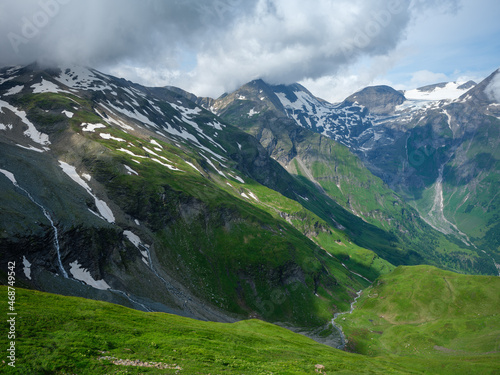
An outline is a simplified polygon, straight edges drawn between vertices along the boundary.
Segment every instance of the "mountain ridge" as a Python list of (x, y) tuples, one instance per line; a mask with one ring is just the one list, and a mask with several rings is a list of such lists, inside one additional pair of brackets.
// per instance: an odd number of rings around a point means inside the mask
[[(482, 248), (495, 258), (495, 265), (500, 261), (494, 233), (488, 231), (488, 240), (493, 248), (477, 236), (477, 230), (488, 221), (478, 221), (474, 229), (470, 228), (470, 221), (465, 228), (460, 220), (456, 222), (446, 211), (433, 213), (430, 206), (423, 206), (422, 193), (429, 194), (431, 189), (438, 190), (441, 166), (456, 157), (462, 143), (469, 137), (474, 138), (480, 122), (488, 123), (490, 116), (499, 118), (495, 104), (485, 92), (494, 78), (495, 72), (480, 83), (452, 84), (468, 92), (453, 100), (406, 99), (402, 93), (389, 89), (395, 100), (386, 112), (373, 113), (369, 108), (355, 100), (356, 93), (340, 104), (322, 103), (306, 91), (298, 94), (299, 86), (269, 85), (276, 93), (285, 111), (275, 106), (274, 116), (285, 123), (284, 116), (301, 127), (309, 129), (344, 144), (362, 160), (366, 167), (414, 206), (428, 223), (447, 235), (454, 236), (470, 246), (472, 236), (475, 246), (482, 242)], [(235, 99), (240, 90), (216, 100), (226, 107), (224, 115), (217, 106), (217, 113), (233, 121), (238, 121), (240, 127), (261, 139), (261, 143), (266, 147), (276, 148), (276, 143), (264, 133), (259, 134), (252, 130), (252, 120), (259, 115), (258, 101), (253, 101), (252, 107), (239, 98), (240, 110)], [(290, 149), (290, 154), (273, 154), (274, 158), (285, 165), (296, 156), (295, 146), (290, 148), (290, 141), (286, 141), (279, 151)], [(372, 97), (372, 108), (378, 106), (373, 100), (388, 100), (375, 93)], [(427, 89), (445, 88), (451, 84), (437, 84)], [(457, 124), (452, 116), (457, 116), (464, 125)], [(468, 102), (467, 109), (457, 110)], [(440, 192), (436, 192), (434, 198), (437, 202)], [(492, 169), (492, 178), (498, 174)], [(489, 193), (490, 199), (495, 199), (494, 194)], [(365, 90), (382, 90), (376, 87)], [(272, 115), (267, 121), (274, 121)], [(424, 124), (423, 120), (428, 118), (428, 123)], [(325, 123), (329, 124), (326, 128), (322, 127)], [(450, 170), (445, 168), (444, 175)], [(445, 133), (451, 130), (450, 136)], [(366, 99), (364, 105), (370, 101)], [(464, 220), (467, 213), (463, 213)]]
[[(380, 214), (375, 212), (381, 208), (381, 201), (376, 202), (371, 198), (370, 209), (375, 214), (366, 214), (366, 194), (359, 190), (359, 185), (344, 188), (345, 191), (358, 191), (353, 195), (344, 193), (339, 183), (339, 178), (346, 179), (337, 174), (337, 163), (334, 158), (345, 161), (345, 156), (341, 156), (338, 152), (342, 149), (332, 144), (330, 150), (338, 150), (329, 156), (325, 156), (325, 151), (319, 151), (318, 145), (328, 144), (328, 138), (324, 137), (324, 133), (316, 140), (304, 127), (296, 123), (303, 112), (307, 116), (307, 109), (299, 113), (297, 103), (301, 103), (302, 108), (310, 105), (313, 111), (313, 116), (317, 117), (318, 111), (314, 110), (314, 105), (319, 105), (319, 101), (300, 99), (302, 94), (298, 94), (294, 97), (281, 86), (268, 85), (266, 90), (264, 81), (252, 81), (235, 92), (225, 95), (216, 100), (215, 108), (218, 114), (228, 122), (236, 124), (242, 129), (255, 136), (268, 151), (274, 159), (278, 161), (289, 171), (300, 176), (302, 174), (314, 184), (324, 191), (325, 186), (329, 185), (328, 191), (336, 199), (342, 199), (341, 205), (367, 221), (387, 229), (387, 223), (397, 210), (388, 207), (393, 204), (387, 204), (381, 221)], [(398, 222), (403, 224), (394, 230), (412, 233), (415, 229), (407, 228), (413, 226), (412, 222), (401, 218)], [(290, 112), (286, 110), (286, 103), (294, 103), (295, 117), (290, 118)], [(354, 168), (359, 175), (359, 162), (352, 160), (345, 169)], [(494, 272), (495, 268), (489, 259), (481, 262), (482, 266), (489, 262), (489, 272)], [(328, 160), (323, 166), (317, 165), (318, 156), (322, 159)], [(328, 171), (321, 179), (327, 178), (322, 184), (317, 176)], [(401, 211), (405, 214), (412, 212), (412, 208), (407, 207)], [(334, 185), (327, 181), (336, 175)], [(282, 106), (275, 105), (277, 96)], [(363, 112), (368, 110), (356, 103), (357, 108), (364, 108)], [(309, 160), (310, 165), (305, 166), (304, 160)], [(409, 216), (418, 217), (418, 213), (413, 213)], [(385, 194), (390, 197), (389, 190), (385, 190)], [(374, 120), (382, 117), (371, 116)], [(379, 191), (384, 191), (380, 183)], [(319, 168), (316, 172), (312, 172), (314, 168)], [(360, 206), (360, 197), (364, 202)], [(418, 248), (430, 248), (426, 245)], [(370, 116), (366, 111), (366, 119)], [(268, 101), (266, 95), (271, 95)], [(278, 95), (273, 94), (276, 89)], [(372, 124), (370, 130), (376, 126)], [(364, 174), (371, 174), (365, 170)], [(280, 108), (285, 106), (285, 111)], [(344, 107), (344, 111), (350, 111)], [(343, 171), (348, 174), (348, 170)], [(397, 215), (402, 215), (400, 211)]]
[[(2, 217), (0, 243), (2, 262), (15, 261), (20, 267), (19, 278), (31, 288), (110, 301), (143, 310), (165, 311), (205, 320), (228, 321), (250, 317), (289, 323), (297, 327), (319, 326), (328, 321), (335, 310), (348, 306), (355, 291), (369, 283), (359, 273), (372, 279), (394, 267), (369, 251), (351, 243), (349, 236), (297, 202), (299, 195), (308, 199), (312, 208), (320, 205), (317, 191), (288, 175), (254, 138), (221, 120), (174, 92), (159, 88), (146, 88), (90, 69), (78, 67), (48, 70), (33, 66), (0, 70), (2, 157), (0, 161), (1, 207), (9, 214)], [(347, 265), (336, 258), (334, 249), (349, 249), (352, 256)]]
[[(270, 86), (259, 80), (251, 82), (244, 90), (215, 99), (186, 97), (184, 90), (146, 87), (84, 67), (47, 68), (36, 65), (0, 69), (0, 188), (0, 205), (6, 214), (0, 221), (0, 243), (2, 262), (14, 260), (21, 267), (20, 278), (31, 288), (104, 300), (147, 311), (162, 311), (199, 319), (231, 322), (249, 317), (289, 324), (298, 329), (323, 327), (335, 312), (346, 310), (357, 291), (398, 265), (429, 263), (462, 272), (493, 273), (490, 258), (464, 244), (456, 243), (427, 228), (413, 209), (365, 168), (361, 158), (352, 154), (349, 148), (298, 125), (297, 120), (307, 123), (307, 111), (299, 110), (298, 103), (310, 109), (330, 107), (336, 115), (328, 119), (326, 111), (314, 113), (316, 131), (346, 119), (348, 123), (334, 135), (343, 138), (354, 134), (356, 147), (377, 117), (369, 114), (368, 108), (355, 104), (335, 105), (294, 92), (301, 87)], [(335, 343), (335, 331), (326, 328)], [(204, 108), (215, 109), (219, 117)], [(373, 189), (374, 197), (365, 193)]]

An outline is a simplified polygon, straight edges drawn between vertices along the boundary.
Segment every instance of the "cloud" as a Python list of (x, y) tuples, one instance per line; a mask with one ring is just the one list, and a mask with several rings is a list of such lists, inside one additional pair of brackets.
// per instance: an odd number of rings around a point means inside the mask
[(385, 55), (368, 58), (363, 59), (357, 63), (343, 67), (338, 70), (337, 74), (324, 76), (316, 79), (304, 79), (299, 82), (310, 90), (315, 95), (331, 102), (339, 102), (344, 100), (345, 98), (367, 86), (374, 85), (388, 85), (400, 89), (390, 81), (378, 78), (382, 76), (396, 64), (402, 57), (400, 51), (394, 51)]
[(500, 70), (499, 68), (494, 76), (491, 81), (485, 89), (484, 91), (489, 98), (493, 101), (497, 103), (500, 103)]
[(290, 83), (308, 78), (315, 79), (336, 73), (342, 67), (355, 62), (361, 57), (367, 55), (374, 56), (383, 55), (395, 47), (404, 35), (404, 30), (410, 18), (407, 2), (378, 0), (367, 1), (357, 0), (316, 1), (313, 6), (301, 0), (276, 0), (272, 1), (259, 1), (253, 13), (243, 17), (221, 40), (213, 40), (210, 47), (198, 53), (198, 64), (193, 76), (195, 90), (202, 92), (222, 83), (225, 90), (234, 89), (238, 85), (255, 78), (261, 78), (272, 83)]
[(414, 72), (410, 81), (411, 86), (417, 88), (425, 85), (446, 82), (450, 80), (446, 74), (442, 73), (437, 73), (426, 70), (419, 70), (421, 71)]
[(183, 51), (202, 48), (205, 38), (212, 36), (216, 37), (238, 19), (239, 14), (245, 13), (252, 5), (252, 1), (232, 0), (214, 0), (208, 8), (205, 3), (191, 0), (168, 0), (164, 1), (148, 0), (88, 0), (84, 1), (72, 0), (35, 0), (9, 1), (3, 0), (0, 4), (0, 46), (2, 53), (0, 57), (0, 64), (5, 65), (30, 63), (35, 60), (53, 60), (57, 62), (97, 65), (121, 63), (127, 61), (139, 65), (150, 64), (172, 68), (179, 64)]
[[(318, 0), (313, 3), (299, 0), (214, 0), (209, 2), (201, 0), (86, 0), (32, 0), (14, 1), (0, 0), (0, 65), (26, 64), (38, 60), (90, 65), (150, 85), (175, 84), (198, 94), (215, 96), (256, 78), (262, 78), (272, 83), (286, 83), (335, 75), (341, 70), (367, 56), (376, 57), (384, 56), (394, 49), (405, 36), (405, 31), (416, 12), (436, 5), (436, 0)], [(456, 0), (447, 0), (439, 4), (458, 4)]]

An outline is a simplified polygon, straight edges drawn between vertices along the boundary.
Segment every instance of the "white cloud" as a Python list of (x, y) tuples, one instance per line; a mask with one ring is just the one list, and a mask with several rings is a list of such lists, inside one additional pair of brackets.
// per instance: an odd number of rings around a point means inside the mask
[(192, 83), (187, 85), (194, 91), (205, 95), (216, 86), (223, 85), (222, 90), (232, 90), (251, 79), (262, 78), (271, 83), (290, 83), (306, 79), (317, 79), (323, 76), (337, 73), (343, 66), (354, 63), (361, 57), (367, 55), (373, 56), (384, 55), (397, 45), (410, 18), (407, 2), (378, 0), (368, 2), (360, 0), (317, 0), (313, 6), (308, 6), (301, 0), (283, 0), (263, 1), (258, 2), (254, 12), (244, 17), (229, 30), (222, 39), (211, 41), (204, 50), (199, 52), (197, 58), (198, 64), (191, 78)]
[(443, 73), (437, 73), (426, 70), (419, 70), (421, 71), (414, 72), (410, 81), (410, 85), (414, 88), (416, 88), (427, 85), (432, 84), (450, 81), (449, 77)]
[[(461, 0), (317, 0), (313, 3), (300, 0), (215, 0), (208, 2), (201, 0), (108, 0), (104, 1), (40, 0), (8, 1), (0, 0), (0, 33), (8, 37), (0, 39), (0, 65), (29, 63), (36, 59), (45, 59), (91, 65), (106, 72), (151, 86), (176, 85), (200, 95), (218, 96), (256, 78), (262, 78), (271, 83), (309, 82), (321, 89), (320, 96), (332, 99), (351, 94), (353, 90), (375, 82), (404, 57), (413, 46), (406, 46), (407, 50), (395, 49), (407, 36), (408, 27), (423, 21), (419, 14), (456, 14)], [(413, 79), (425, 81), (423, 73)], [(334, 84), (329, 93), (327, 84)], [(356, 87), (346, 87), (352, 82)]]
[[(274, 83), (286, 83), (333, 74), (342, 66), (353, 62), (363, 55), (382, 55), (394, 48), (403, 36), (410, 17), (407, 0), (316, 0), (314, 6), (301, 0), (218, 0), (211, 2), (192, 0), (153, 1), (114, 0), (100, 1), (27, 0), (22, 2), (3, 1), (0, 17), (1, 34), (11, 36), (0, 41), (0, 64), (29, 63), (36, 59), (45, 59), (104, 67), (136, 76), (142, 81), (163, 83), (172, 80), (205, 90), (216, 86), (231, 89), (254, 78), (263, 78)], [(192, 57), (191, 70), (182, 65)]]
[(484, 91), (489, 98), (493, 101), (500, 103), (500, 71), (499, 69), (491, 81), (485, 89)]
[(331, 102), (338, 102), (342, 101), (349, 96), (367, 86), (382, 85), (387, 85), (398, 89), (403, 88), (386, 79), (380, 78), (384, 76), (387, 71), (393, 68), (404, 55), (399, 50), (385, 55), (362, 59), (358, 63), (341, 68), (335, 75), (324, 76), (317, 79), (306, 79), (299, 82), (306, 87), (315, 95)]

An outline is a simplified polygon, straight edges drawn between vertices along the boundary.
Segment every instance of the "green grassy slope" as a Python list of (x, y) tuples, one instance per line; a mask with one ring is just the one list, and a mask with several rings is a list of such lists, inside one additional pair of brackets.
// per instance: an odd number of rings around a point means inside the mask
[[(231, 324), (204, 322), (161, 313), (144, 313), (108, 303), (25, 290), (17, 288), (16, 293), (16, 368), (11, 368), (5, 363), (0, 363), (0, 372), (11, 374), (174, 374), (317, 374), (320, 369), (322, 374), (471, 374), (493, 374), (496, 368), (491, 355), (470, 357), (464, 362), (457, 363), (454, 357), (432, 358), (425, 361), (417, 358), (379, 357), (375, 358), (343, 352), (317, 343), (305, 337), (276, 326), (257, 320), (243, 321)], [(126, 366), (119, 364), (118, 360), (142, 361), (164, 368), (145, 367), (129, 362)], [(1, 286), (0, 293), (2, 312), (7, 310), (7, 287)], [(6, 335), (1, 335), (0, 347), (5, 353), (8, 346)], [(6, 332), (7, 322), (3, 319), (2, 330)], [(318, 369), (317, 364), (325, 367)]]
[(468, 356), (494, 356), (497, 371), (500, 371), (500, 278), (491, 276), (477, 276), (461, 275), (427, 266), (399, 267), (393, 272), (378, 279), (374, 285), (364, 290), (352, 314), (343, 316), (337, 321), (342, 325), (349, 340), (349, 348), (357, 352), (370, 355), (383, 355), (392, 354), (433, 358), (445, 355), (460, 361), (467, 361)]

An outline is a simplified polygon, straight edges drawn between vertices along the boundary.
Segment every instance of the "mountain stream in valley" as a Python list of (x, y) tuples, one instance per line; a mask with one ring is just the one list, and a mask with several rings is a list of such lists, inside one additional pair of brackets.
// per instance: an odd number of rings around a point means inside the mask
[(343, 350), (348, 341), (343, 331), (341, 326), (335, 324), (335, 321), (339, 316), (352, 313), (354, 309), (354, 305), (362, 294), (362, 290), (359, 290), (353, 302), (351, 302), (350, 309), (348, 312), (335, 313), (333, 318), (331, 321), (332, 326), (336, 328), (340, 335), (341, 343), (337, 347), (337, 349), (339, 349)]

